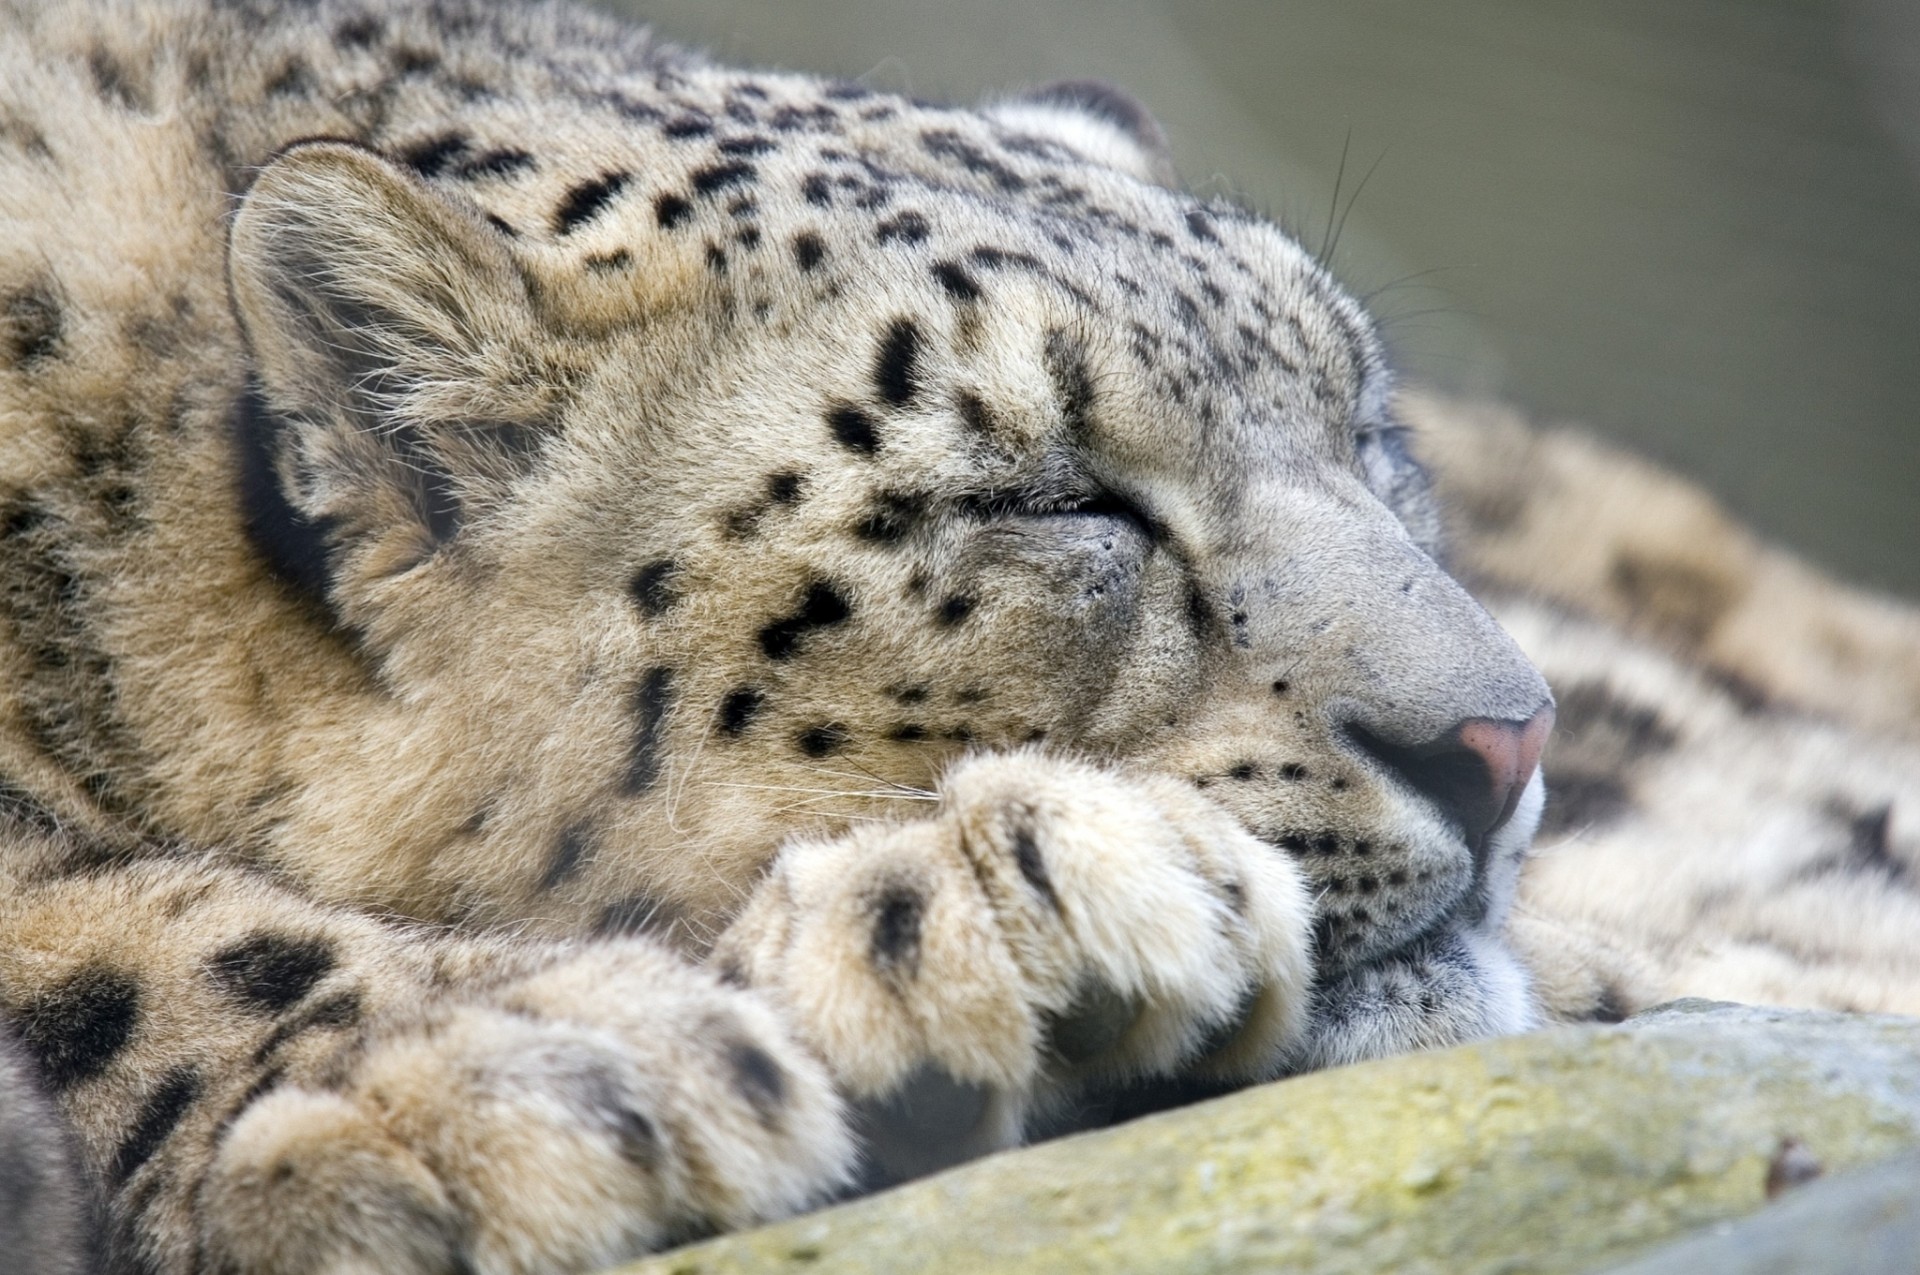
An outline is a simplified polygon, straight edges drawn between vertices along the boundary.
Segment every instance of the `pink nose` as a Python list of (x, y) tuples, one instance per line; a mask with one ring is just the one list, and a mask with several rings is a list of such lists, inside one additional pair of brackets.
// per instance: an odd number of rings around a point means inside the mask
[(1354, 741), (1458, 824), (1466, 838), (1476, 847), (1510, 819), (1536, 769), (1556, 715), (1550, 703), (1523, 721), (1482, 718), (1467, 718), (1434, 739), (1412, 746), (1392, 744), (1356, 724), (1347, 728)]
[(1457, 743), (1479, 757), (1485, 767), (1489, 789), (1487, 809), (1497, 812), (1486, 830), (1491, 833), (1510, 819), (1535, 771), (1555, 720), (1555, 709), (1549, 704), (1524, 723), (1481, 718), (1469, 719), (1456, 728)]

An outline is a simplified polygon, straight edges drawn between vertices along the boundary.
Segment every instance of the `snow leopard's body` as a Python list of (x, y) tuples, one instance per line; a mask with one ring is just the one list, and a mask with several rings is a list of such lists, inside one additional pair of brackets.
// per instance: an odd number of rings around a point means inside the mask
[[(574, 1270), (1015, 1141), (1039, 1114), (1140, 1078), (1230, 1082), (1528, 1026), (1541, 1008), (1501, 933), (1543, 792), (1534, 764), (1553, 711), (1545, 682), (1436, 562), (1439, 516), (1403, 438), (1366, 314), (1278, 229), (1172, 190), (1151, 122), (1116, 93), (1075, 85), (976, 112), (903, 101), (849, 85), (715, 67), (596, 16), (562, 7), (193, 0), (19, 3), (0, 14), (0, 1001), (112, 1207), (115, 1261), (146, 1271)], [(1549, 1010), (1617, 1010), (1621, 985), (1554, 972)]]

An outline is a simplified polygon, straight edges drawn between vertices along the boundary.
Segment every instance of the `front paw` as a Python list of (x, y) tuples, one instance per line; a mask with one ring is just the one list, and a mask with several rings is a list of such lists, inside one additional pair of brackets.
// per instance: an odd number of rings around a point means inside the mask
[(799, 1034), (825, 1059), (846, 1092), (887, 1118), (870, 1122), (872, 1134), (898, 1143), (902, 1122), (950, 1146), (928, 1161), (909, 1145), (877, 1150), (912, 1171), (1015, 1142), (1028, 1114), (1078, 1090), (1179, 1073), (1222, 1082), (1270, 1077), (1301, 1030), (1310, 977), (1308, 898), (1292, 863), (1187, 786), (1166, 776), (1125, 774), (1032, 753), (970, 759), (948, 774), (933, 818), (790, 844), (714, 953), (716, 968), (790, 1005)]
[(454, 1003), (433, 1003), (412, 1020), (394, 1023), (305, 1083), (286, 1083), (249, 1104), (222, 1141), (199, 1201), (207, 1268), (280, 1273), (337, 1271), (517, 1273), (587, 1271), (697, 1235), (774, 1218), (820, 1202), (845, 1184), (854, 1152), (840, 1100), (819, 1062), (794, 1043), (777, 1013), (755, 999), (639, 941), (576, 948), (531, 973)]

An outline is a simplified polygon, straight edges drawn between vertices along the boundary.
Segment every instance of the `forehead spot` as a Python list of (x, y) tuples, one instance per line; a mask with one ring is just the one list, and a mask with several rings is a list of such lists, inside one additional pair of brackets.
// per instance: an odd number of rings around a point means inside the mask
[(811, 232), (801, 232), (793, 237), (791, 246), (797, 264), (803, 272), (811, 272), (818, 266), (825, 256), (825, 245), (819, 235)]
[(904, 406), (911, 402), (917, 391), (918, 362), (921, 336), (918, 326), (911, 319), (895, 319), (884, 333), (877, 352), (874, 368), (875, 384), (883, 400), (895, 406)]
[(691, 213), (691, 206), (688, 200), (677, 194), (668, 193), (660, 196), (655, 200), (654, 208), (657, 224), (666, 229), (672, 229), (683, 223)]
[(869, 412), (850, 404), (838, 404), (828, 410), (827, 422), (836, 439), (846, 448), (862, 455), (871, 456), (878, 450), (880, 443), (876, 422)]
[(569, 189), (554, 214), (553, 225), (555, 234), (562, 236), (570, 234), (596, 217), (614, 200), (630, 179), (630, 174), (623, 171), (612, 171), (576, 185)]
[(935, 262), (929, 269), (936, 280), (951, 299), (957, 302), (971, 302), (979, 299), (981, 295), (980, 285), (962, 265), (951, 261)]
[(753, 164), (739, 160), (704, 167), (692, 174), (691, 185), (697, 195), (708, 196), (731, 186), (749, 184), (757, 180), (758, 172)]

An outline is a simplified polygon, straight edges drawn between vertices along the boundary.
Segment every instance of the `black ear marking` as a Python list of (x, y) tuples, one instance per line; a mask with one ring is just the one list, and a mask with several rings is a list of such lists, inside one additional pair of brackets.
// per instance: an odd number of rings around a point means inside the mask
[(324, 606), (330, 579), (327, 566), (331, 521), (311, 518), (288, 500), (274, 468), (274, 456), (289, 444), (290, 421), (269, 409), (257, 378), (250, 378), (231, 416), (231, 436), (237, 456), (236, 474), (245, 529), (253, 546), (276, 576), (311, 600)]

